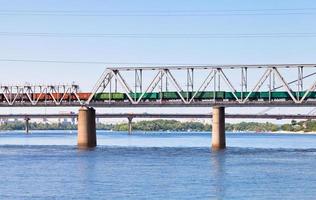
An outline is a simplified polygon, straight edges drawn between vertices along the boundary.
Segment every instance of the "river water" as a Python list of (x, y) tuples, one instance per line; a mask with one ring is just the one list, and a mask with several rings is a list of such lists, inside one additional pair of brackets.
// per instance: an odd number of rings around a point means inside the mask
[(33, 132), (30, 136), (20, 132), (0, 132), (0, 199), (91, 199), (230, 199), (315, 199), (316, 193), (316, 135), (260, 134), (227, 134), (227, 150), (216, 152), (212, 152), (209, 147), (211, 139), (209, 133), (135, 133), (129, 137), (126, 133), (104, 132), (98, 132), (98, 146), (95, 150), (87, 151), (81, 151), (76, 148), (76, 133), (67, 131), (57, 132), (47, 131), (43, 132)]

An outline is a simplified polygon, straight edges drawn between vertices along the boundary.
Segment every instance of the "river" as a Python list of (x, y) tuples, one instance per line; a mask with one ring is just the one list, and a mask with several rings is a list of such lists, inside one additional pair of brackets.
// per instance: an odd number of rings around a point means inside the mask
[(88, 151), (81, 151), (76, 148), (76, 132), (64, 131), (42, 131), (26, 135), (22, 132), (0, 132), (0, 199), (10, 199), (14, 200), (27, 199), (92, 199), (220, 199), (314, 199), (316, 195), (316, 135), (265, 134), (227, 133), (227, 150), (215, 152), (210, 150), (211, 135), (207, 133), (146, 133), (138, 132), (130, 136), (125, 133), (109, 132), (98, 132), (98, 148)]

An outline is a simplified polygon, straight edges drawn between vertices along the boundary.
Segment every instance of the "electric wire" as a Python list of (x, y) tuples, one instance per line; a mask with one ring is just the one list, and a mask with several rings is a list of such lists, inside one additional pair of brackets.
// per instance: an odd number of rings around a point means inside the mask
[(218, 39), (225, 38), (223, 39), (236, 38), (307, 38), (316, 37), (316, 33), (310, 32), (312, 33), (297, 33), (293, 32), (293, 33), (288, 32), (280, 33), (251, 33), (231, 34), (227, 34), (223, 33), (219, 34), (197, 33), (148, 33), (144, 34), (140, 33), (61, 33), (39, 32), (0, 32), (0, 36), (19, 37), (57, 37), (86, 38), (163, 38), (161, 39), (168, 38), (175, 39), (180, 38), (178, 39), (184, 38), (184, 39), (188, 38), (197, 39), (201, 38)]
[(0, 10), (0, 15), (35, 15), (62, 16), (116, 16), (120, 17), (139, 16), (201, 16), (220, 16), (253, 15), (307, 15), (316, 14), (316, 8), (286, 8), (272, 9), (266, 8), (268, 9), (241, 9), (203, 10), (113, 10), (52, 10)]
[(89, 64), (102, 65), (100, 64), (109, 65), (193, 65), (191, 66), (198, 65), (207, 65), (205, 64), (200, 64), (176, 63), (168, 63), (148, 62), (117, 62), (97, 61), (83, 61), (63, 60), (51, 60), (27, 59), (0, 59), (0, 62), (15, 62), (34, 63), (45, 63), (64, 64)]

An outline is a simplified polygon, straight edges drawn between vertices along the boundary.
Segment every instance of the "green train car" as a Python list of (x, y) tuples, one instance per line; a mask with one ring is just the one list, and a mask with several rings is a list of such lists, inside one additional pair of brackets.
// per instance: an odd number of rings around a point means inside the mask
[[(259, 92), (251, 92), (253, 93), (247, 92), (225, 92), (225, 99), (230, 100), (236, 100), (236, 96), (239, 99), (245, 99), (247, 96), (249, 100), (252, 100), (259, 99)], [(249, 98), (248, 96), (249, 94)]]
[(124, 100), (126, 95), (123, 93), (97, 93), (94, 98), (95, 100), (100, 101), (113, 100)]
[[(142, 99), (147, 100), (155, 100), (159, 99), (159, 95), (160, 97), (159, 93), (155, 93), (151, 92), (152, 93), (145, 93), (142, 98)], [(141, 97), (142, 93), (130, 93), (129, 95), (134, 99), (139, 99)], [(126, 97), (127, 99), (127, 94)]]
[(225, 97), (225, 92), (223, 91), (216, 91), (218, 92), (210, 91), (204, 91), (202, 92), (198, 92), (195, 97), (194, 99), (202, 100), (215, 99), (224, 99)]
[[(211, 91), (204, 91), (202, 92), (180, 92), (184, 99), (191, 99), (195, 94), (194, 99), (202, 101), (205, 100), (222, 100), (235, 101), (237, 96), (238, 99), (245, 99), (247, 96), (249, 101), (256, 100), (262, 100), (266, 101), (271, 100), (292, 100), (291, 96), (285, 91), (275, 91), (271, 92), (267, 91), (259, 92), (252, 92), (250, 95), (250, 92), (233, 92), (215, 91), (217, 92)], [(155, 92), (147, 93), (142, 96), (142, 100), (147, 101), (154, 101), (162, 99), (163, 100), (181, 100), (179, 93), (174, 91), (168, 92)], [(127, 95), (124, 93), (97, 93), (94, 98), (94, 100), (99, 101), (109, 101), (107, 100), (122, 101), (129, 100)], [(293, 91), (292, 94), (295, 98), (299, 97), (301, 99), (305, 94), (305, 92), (297, 92)], [(139, 99), (143, 93), (130, 93), (129, 95), (134, 99)], [(306, 97), (306, 99), (316, 99), (316, 92), (312, 91)]]

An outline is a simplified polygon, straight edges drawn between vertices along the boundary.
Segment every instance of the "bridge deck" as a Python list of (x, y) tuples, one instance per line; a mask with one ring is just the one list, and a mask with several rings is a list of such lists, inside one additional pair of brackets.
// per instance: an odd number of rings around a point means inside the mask
[[(262, 101), (254, 101), (242, 103), (234, 101), (202, 101), (187, 103), (187, 104), (180, 101), (172, 101), (162, 102), (158, 101), (152, 102), (140, 102), (136, 104), (130, 103), (132, 102), (90, 102), (87, 106), (108, 108), (115, 107), (127, 107), (131, 108), (138, 107), (212, 107), (216, 106), (233, 107), (316, 107), (316, 101), (307, 101), (303, 103), (296, 103), (292, 101), (274, 101), (270, 102)], [(40, 102), (35, 105), (29, 102), (16, 102), (12, 105), (5, 103), (0, 103), (0, 107), (78, 107), (86, 105), (79, 102), (62, 102), (59, 104), (52, 102)]]
[[(177, 118), (211, 118), (214, 116), (211, 114), (161, 114), (139, 113), (111, 113), (109, 114), (96, 114), (96, 118), (172, 118), (170, 119)], [(293, 114), (286, 114), (282, 115), (278, 114), (232, 114), (226, 113), (224, 118), (243, 119), (316, 119), (316, 115), (309, 115), (305, 114), (301, 115)], [(11, 118), (21, 118), (25, 119), (40, 118), (40, 119), (45, 118), (77, 118), (78, 114), (72, 113), (74, 114), (18, 114), (0, 115), (0, 119)]]

